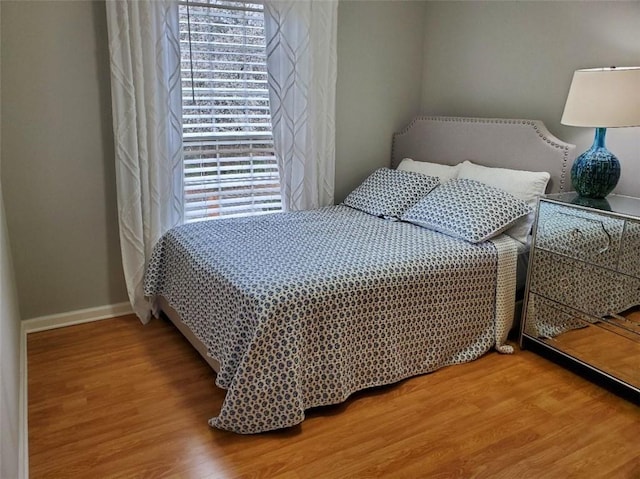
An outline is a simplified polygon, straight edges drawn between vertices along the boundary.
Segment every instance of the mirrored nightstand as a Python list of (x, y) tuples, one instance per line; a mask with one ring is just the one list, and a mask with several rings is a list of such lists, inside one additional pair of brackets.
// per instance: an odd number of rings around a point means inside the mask
[(640, 403), (640, 199), (611, 195), (602, 201), (580, 198), (574, 192), (547, 196), (540, 200), (531, 250), (521, 332), (521, 347), (534, 350), (576, 370)]

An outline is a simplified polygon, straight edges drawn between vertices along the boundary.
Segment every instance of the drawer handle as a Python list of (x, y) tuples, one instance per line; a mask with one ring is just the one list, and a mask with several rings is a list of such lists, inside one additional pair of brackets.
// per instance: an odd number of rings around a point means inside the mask
[(607, 244), (602, 248), (598, 250), (598, 254), (602, 254), (609, 250), (610, 246), (611, 246), (612, 238), (610, 234), (604, 226), (605, 225), (601, 222), (600, 221), (600, 226), (602, 229), (607, 238)]
[[(611, 236), (604, 226), (603, 222), (597, 222), (605, 235), (607, 239), (607, 244), (598, 250), (598, 254), (602, 254), (608, 251), (611, 245)], [(576, 241), (578, 240), (582, 240), (585, 236), (581, 229), (575, 226), (570, 233), (572, 239)]]

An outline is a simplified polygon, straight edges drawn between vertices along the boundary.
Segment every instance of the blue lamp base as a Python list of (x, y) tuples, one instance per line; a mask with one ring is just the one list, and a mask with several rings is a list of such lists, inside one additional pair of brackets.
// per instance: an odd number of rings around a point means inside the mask
[(615, 188), (620, 176), (620, 164), (616, 156), (606, 149), (605, 142), (606, 128), (596, 128), (594, 143), (591, 148), (576, 158), (571, 169), (571, 177), (573, 186), (578, 194), (583, 197), (600, 199), (605, 197)]

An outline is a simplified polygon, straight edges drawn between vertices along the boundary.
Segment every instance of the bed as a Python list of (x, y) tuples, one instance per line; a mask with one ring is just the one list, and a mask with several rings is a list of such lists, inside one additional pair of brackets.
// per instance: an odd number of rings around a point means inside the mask
[[(527, 248), (506, 233), (461, 239), (447, 230), (449, 223), (434, 226), (429, 222), (456, 215), (432, 214), (452, 198), (452, 192), (463, 190), (457, 204), (469, 204), (468, 188), (493, 195), (502, 193), (465, 178), (434, 184), (427, 175), (395, 170), (405, 157), (421, 164), (457, 165), (465, 159), (479, 165), (550, 172), (547, 191), (562, 191), (574, 148), (552, 136), (540, 121), (433, 117), (420, 117), (394, 136), (390, 167), (371, 175), (381, 181), (403, 177), (403, 191), (420, 192), (421, 199), (396, 217), (366, 210), (378, 205), (367, 196), (360, 207), (357, 200), (371, 193), (363, 185), (379, 184), (369, 178), (340, 204), (315, 210), (195, 223), (177, 227), (165, 234), (156, 247), (145, 278), (145, 293), (152, 298), (155, 314), (165, 313), (216, 371), (216, 384), (227, 391), (220, 413), (209, 421), (212, 426), (244, 434), (289, 427), (303, 422), (305, 409), (342, 402), (355, 391), (386, 384), (479, 358), (493, 347), (506, 354), (513, 350), (504, 342), (514, 319), (518, 252)], [(529, 215), (520, 202), (514, 200), (513, 207), (521, 219)], [(490, 198), (493, 203), (509, 203), (509, 195)]]

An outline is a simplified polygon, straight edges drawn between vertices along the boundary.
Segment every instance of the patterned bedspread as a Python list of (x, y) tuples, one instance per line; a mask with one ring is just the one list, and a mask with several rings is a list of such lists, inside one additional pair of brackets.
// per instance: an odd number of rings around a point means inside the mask
[(388, 384), (449, 365), (476, 359), (495, 345), (501, 351), (510, 352), (504, 342), (512, 320), (515, 291), (516, 242), (503, 235), (494, 241), (475, 245), (406, 223), (379, 219), (345, 206), (333, 206), (315, 210), (188, 224), (169, 231), (157, 245), (146, 274), (145, 291), (150, 297), (163, 295), (221, 366), (215, 384), (228, 390), (220, 414), (209, 421), (212, 426), (241, 433), (254, 433), (291, 426), (303, 422), (305, 409), (343, 402), (351, 393), (369, 387)]

